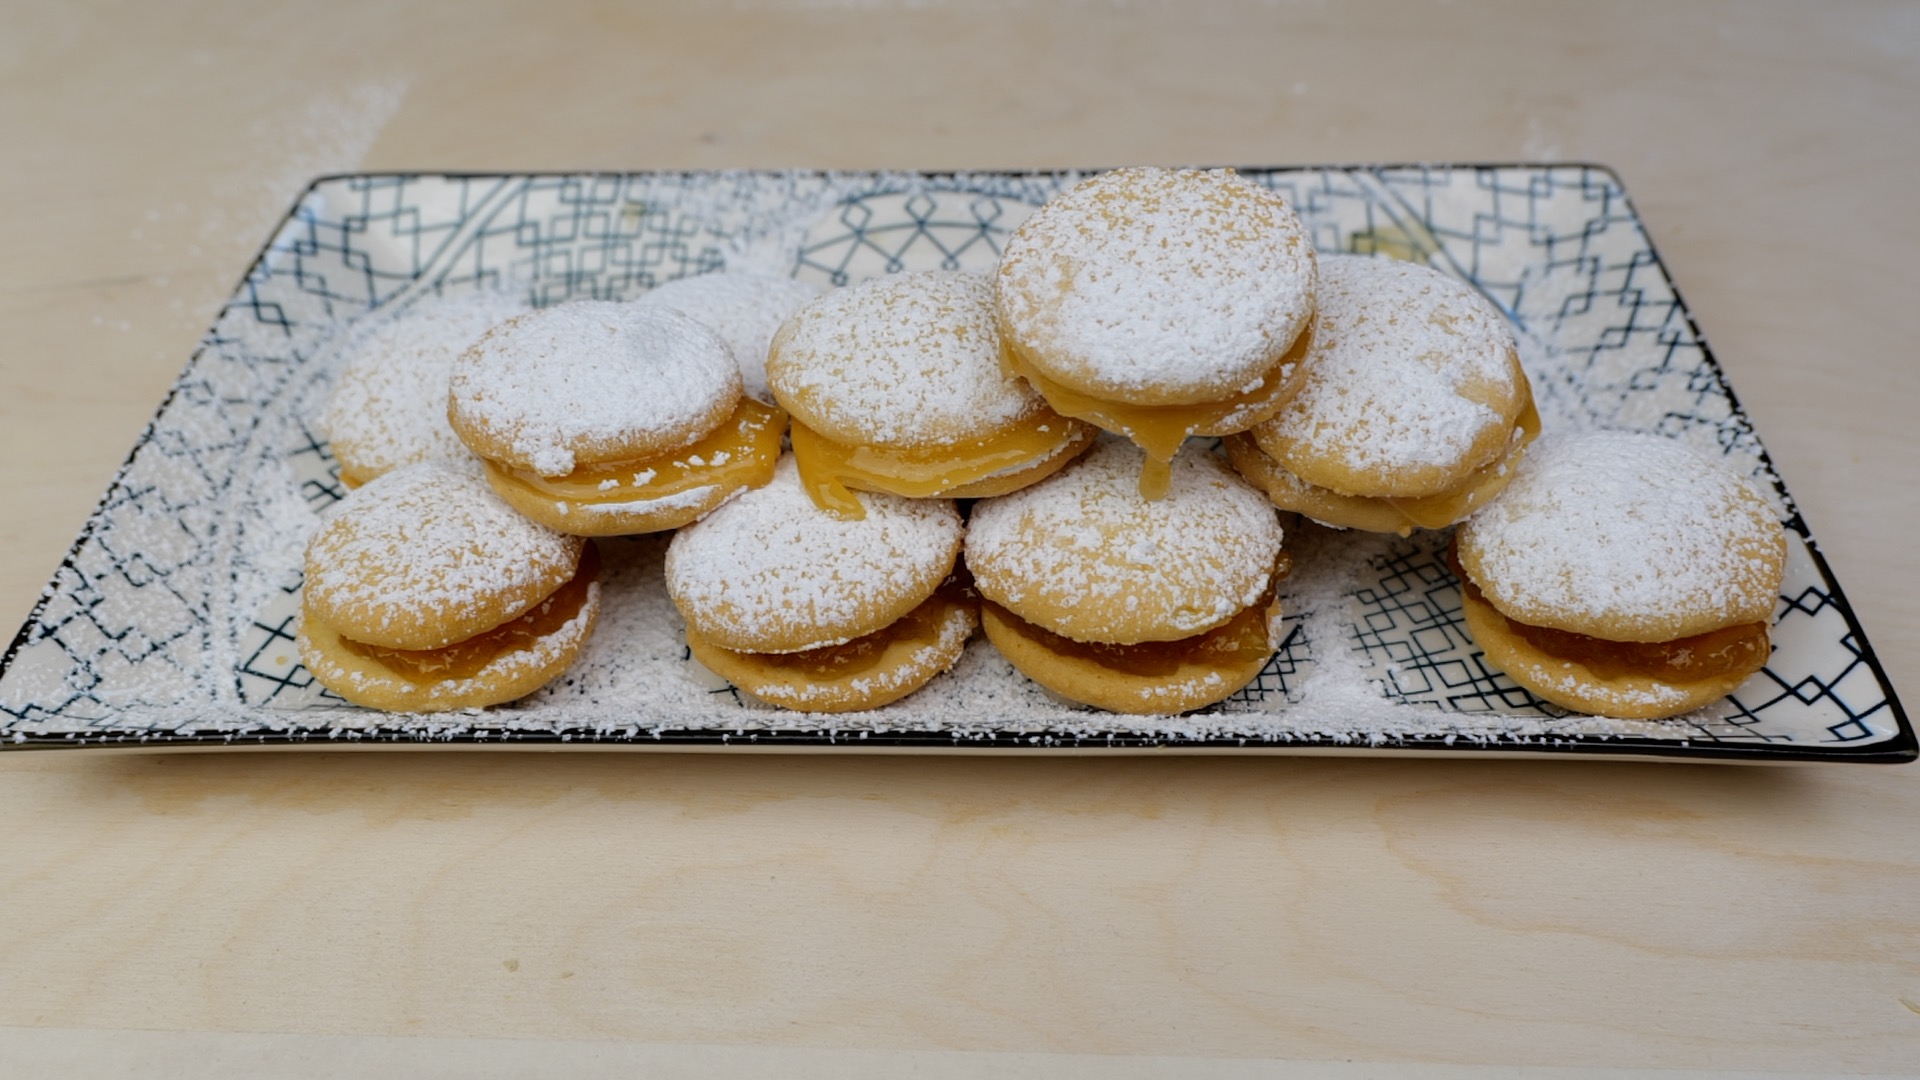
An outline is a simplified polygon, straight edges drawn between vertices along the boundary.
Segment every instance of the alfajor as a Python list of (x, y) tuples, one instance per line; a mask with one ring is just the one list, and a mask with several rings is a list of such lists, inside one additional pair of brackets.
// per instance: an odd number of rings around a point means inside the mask
[(971, 593), (953, 579), (964, 527), (953, 501), (858, 492), (862, 514), (854, 518), (819, 508), (804, 489), (791, 457), (785, 457), (768, 485), (745, 493), (672, 537), (665, 561), (666, 590), (685, 620), (687, 642), (693, 657), (740, 689), (775, 706), (815, 713), (878, 708), (916, 690), (958, 660), (978, 620)]
[(455, 433), (486, 463), (486, 477), (503, 499), (533, 520), (576, 536), (604, 536), (660, 531), (683, 525), (770, 476), (785, 427), (785, 414), (744, 396), (734, 357), (719, 335), (690, 316), (658, 304), (576, 301), (524, 314), (495, 327), (458, 357), (450, 379), (448, 416)]
[(522, 697), (557, 677), (576, 657), (591, 633), (599, 609), (598, 562), (590, 542), (542, 527), (515, 513), (495, 495), (472, 464), (429, 461), (390, 471), (349, 494), (312, 538), (306, 550), (302, 618), (296, 642), (304, 664), (323, 685), (350, 701), (383, 710), (428, 712), (490, 705)]
[(1645, 434), (1592, 432), (1541, 439), (1522, 460), (1508, 489), (1457, 529), (1455, 545), (1467, 629), (1490, 663), (1542, 698), (1577, 711), (1637, 719), (1668, 717), (1698, 707), (1728, 694), (1766, 663), (1770, 653), (1769, 632), (1783, 576), (1787, 548), (1783, 529), (1766, 500), (1747, 480), (1676, 441)]
[(1390, 259), (1348, 255), (1323, 257), (1319, 263), (1317, 320), (1300, 390), (1271, 418), (1226, 440), (1228, 455), (1240, 473), (1268, 492), (1275, 505), (1332, 526), (1406, 535), (1416, 528), (1441, 528), (1463, 519), (1505, 487), (1523, 450), (1539, 433), (1540, 423), (1511, 330), (1496, 308), (1465, 283), (1428, 267)]
[(983, 602), (982, 623), (990, 640), (1015, 667), (1046, 688), (1072, 700), (1120, 712), (1174, 714), (1216, 703), (1251, 681), (1272, 657), (1279, 639), (1279, 605), (1274, 591), (1283, 538), (1276, 511), (1266, 498), (1211, 455), (1191, 448), (1175, 456), (1164, 496), (1150, 501), (1137, 490), (1143, 453), (1118, 439), (1102, 439), (1086, 457), (1037, 485), (972, 507), (964, 558)]
[(774, 337), (767, 363), (768, 382), (777, 401), (792, 416), (791, 441), (800, 476), (819, 505), (843, 513), (859, 513), (851, 488), (914, 497), (979, 497), (1004, 494), (1050, 475), (1092, 444), (1093, 428), (1055, 413), (1032, 387), (1003, 370), (990, 277), (981, 273), (928, 271), (887, 275), (826, 294), (793, 315)]
[(1101, 174), (1048, 201), (1021, 224), (1009, 240), (995, 276), (996, 308), (1010, 369), (1030, 381), (1056, 411), (1126, 436), (1147, 451), (1140, 489), (1152, 498), (1165, 489), (1167, 464), (1187, 436), (1239, 432), (1274, 414), (1297, 389), (1314, 329), (1316, 257), (1297, 215), (1283, 197), (1230, 171), (1132, 168)]
[(500, 293), (479, 293), (457, 298), (423, 297), (405, 310), (381, 315), (354, 333), (345, 346), (346, 361), (329, 397), (319, 424), (339, 465), (341, 482), (352, 488), (395, 468), (423, 460), (463, 460), (471, 455), (448, 423), (447, 396), (453, 365), (460, 354), (494, 326), (526, 310), (524, 303)]

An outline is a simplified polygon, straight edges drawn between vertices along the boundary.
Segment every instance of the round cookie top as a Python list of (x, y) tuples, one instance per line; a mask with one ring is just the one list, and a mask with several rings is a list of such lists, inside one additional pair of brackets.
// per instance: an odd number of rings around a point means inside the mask
[(1733, 625), (1771, 620), (1787, 553), (1784, 532), (1769, 504), (1747, 480), (1681, 443), (1649, 434), (1589, 432), (1541, 439), (1530, 448), (1505, 492), (1461, 526), (1456, 536), (1461, 566), (1494, 607), (1516, 621), (1617, 641), (1667, 642)]
[(1303, 481), (1345, 494), (1366, 497), (1418, 497), (1448, 490), (1507, 451), (1514, 426), (1530, 395), (1507, 323), (1485, 298), (1463, 282), (1428, 267), (1375, 256), (1333, 256), (1320, 259), (1316, 323), (1303, 386), (1277, 415), (1253, 429), (1260, 447)]
[(867, 513), (863, 520), (846, 520), (817, 507), (801, 485), (791, 456), (779, 461), (772, 483), (746, 492), (674, 535), (665, 560), (666, 589), (689, 624), (717, 646), (745, 652), (793, 652), (846, 642), (891, 624), (930, 596), (953, 571), (964, 527), (951, 499), (911, 499), (875, 493), (855, 492)]
[(1231, 172), (1134, 168), (1101, 174), (1052, 199), (1026, 219), (1009, 239), (996, 278), (996, 296), (1003, 332), (1041, 373), (1079, 392), (1139, 405), (1170, 405), (1214, 401), (1256, 388), (1291, 346), (1314, 313), (1315, 255), (1296, 214), (1282, 197)]
[(964, 556), (980, 593), (1040, 627), (1079, 641), (1123, 644), (1183, 639), (1221, 625), (1258, 600), (1268, 586), (1282, 543), (1282, 529), (1270, 500), (1212, 455), (1190, 447), (1174, 458), (1169, 492), (1160, 500), (1146, 501), (1137, 490), (1143, 453), (1123, 439), (1103, 438), (1085, 458), (1035, 486), (975, 504), (969, 524)]
[(729, 348), (741, 373), (745, 393), (766, 405), (776, 403), (767, 385), (766, 362), (772, 338), (785, 320), (820, 293), (818, 286), (789, 277), (753, 271), (720, 271), (677, 279), (660, 285), (638, 299), (637, 303), (669, 307), (690, 316), (717, 333)]
[(681, 447), (712, 430), (734, 410), (741, 395), (741, 378), (727, 345), (711, 330), (689, 316), (660, 305), (583, 300), (520, 315), (490, 331), (457, 359), (450, 382), (449, 416), (454, 429), (476, 454), (547, 476), (564, 476), (576, 467), (642, 457)]
[(1046, 408), (1044, 400), (1024, 381), (1004, 374), (990, 278), (985, 273), (926, 271), (884, 276), (829, 293), (802, 308), (777, 333), (768, 362), (768, 378), (776, 398), (800, 423), (839, 443), (897, 449), (937, 447), (990, 436)]
[(452, 367), (459, 354), (494, 326), (524, 311), (525, 305), (502, 293), (480, 293), (458, 298), (428, 298), (399, 313), (375, 321), (348, 344), (346, 361), (320, 422), (347, 477), (358, 484), (399, 466), (430, 459), (461, 460), (469, 453), (448, 422), (447, 399)]
[(510, 509), (492, 491), (475, 464), (428, 461), (391, 471), (348, 495), (311, 539), (305, 554), (304, 604), (308, 612), (347, 638), (397, 649), (435, 649), (472, 637), (519, 616), (551, 594), (575, 574), (585, 542), (532, 523)]

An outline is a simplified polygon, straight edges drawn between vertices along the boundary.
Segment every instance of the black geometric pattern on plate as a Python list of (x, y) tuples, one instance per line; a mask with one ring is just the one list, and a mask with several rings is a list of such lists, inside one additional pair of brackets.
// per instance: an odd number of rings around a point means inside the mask
[(358, 321), (441, 295), (505, 288), (540, 306), (583, 297), (630, 299), (667, 280), (728, 267), (774, 270), (832, 286), (903, 269), (989, 269), (1023, 216), (1080, 177), (1071, 173), (958, 174), (767, 172), (588, 175), (348, 175), (315, 181), (236, 289), (6, 655), (0, 674), (0, 738), (17, 745), (393, 742), (877, 746), (1133, 747), (1527, 751), (1769, 759), (1908, 760), (1915, 736), (1832, 576), (1653, 250), (1617, 178), (1601, 167), (1575, 165), (1243, 169), (1293, 200), (1320, 249), (1421, 260), (1473, 284), (1512, 320), (1548, 427), (1650, 430), (1720, 455), (1767, 486), (1793, 538), (1772, 663), (1724, 702), (1675, 721), (1638, 724), (1571, 715), (1531, 697), (1487, 665), (1460, 628), (1458, 587), (1439, 555), (1446, 536), (1342, 537), (1306, 525), (1294, 535), (1343, 577), (1288, 582), (1284, 646), (1252, 685), (1213, 708), (1188, 717), (1134, 720), (1063, 707), (984, 662), (967, 662), (921, 695), (983, 695), (989, 712), (958, 717), (914, 698), (866, 717), (831, 721), (744, 708), (677, 673), (680, 652), (643, 572), (605, 618), (626, 624), (641, 659), (617, 658), (598, 641), (566, 681), (513, 707), (442, 717), (385, 716), (345, 706), (311, 682), (289, 647), (298, 601), (298, 546), (314, 512), (345, 494), (322, 436), (312, 428), (338, 366), (342, 336)]

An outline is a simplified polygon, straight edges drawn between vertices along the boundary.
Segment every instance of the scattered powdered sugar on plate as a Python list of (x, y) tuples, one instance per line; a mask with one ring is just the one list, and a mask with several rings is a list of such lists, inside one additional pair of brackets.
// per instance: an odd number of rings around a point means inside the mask
[(637, 303), (656, 304), (680, 311), (714, 330), (727, 345), (739, 368), (745, 393), (766, 405), (775, 403), (767, 384), (766, 361), (771, 340), (787, 318), (821, 293), (818, 286), (794, 278), (747, 270), (728, 270), (686, 277), (663, 283), (640, 297)]
[[(236, 304), (192, 372), (210, 379), (182, 385), (74, 559), (50, 587), (39, 631), (16, 650), (0, 696), (22, 716), (7, 728), (11, 738), (180, 745), (256, 742), (474, 743), (559, 740), (611, 749), (672, 743), (744, 745), (762, 731), (821, 736), (837, 748), (882, 743), (889, 734), (924, 733), (912, 748), (1115, 746), (1163, 737), (1273, 750), (1390, 747), (1401, 737), (1552, 750), (1577, 737), (1605, 753), (1603, 739), (1640, 736), (1676, 747), (1738, 709), (1728, 702), (1673, 721), (1639, 722), (1502, 711), (1514, 703), (1493, 701), (1485, 714), (1457, 710), (1440, 699), (1396, 700), (1392, 684), (1406, 671), (1373, 643), (1357, 591), (1373, 587), (1372, 566), (1394, 555), (1386, 541), (1290, 524), (1287, 543), (1300, 568), (1281, 588), (1293, 642), (1263, 678), (1264, 691), (1187, 717), (1126, 717), (1059, 702), (1020, 675), (978, 637), (954, 667), (913, 696), (877, 711), (824, 717), (746, 706), (688, 660), (664, 577), (668, 534), (599, 541), (606, 560), (600, 626), (577, 663), (556, 682), (513, 705), (429, 717), (352, 708), (298, 686), (299, 671), (243, 668), (270, 660), (275, 630), (297, 609), (299, 552), (320, 521), (311, 510), (338, 492), (310, 430), (342, 359), (318, 320), (359, 309), (339, 298), (290, 288), (299, 253), (279, 246), (261, 264), (295, 328), (290, 356), (284, 326)], [(794, 260), (818, 225), (854, 221), (869, 193), (976, 187), (1036, 202), (1073, 181), (1060, 175), (1017, 177), (732, 173), (635, 181), (633, 190), (710, 230), (724, 266), (827, 277), (834, 265)], [(1664, 409), (1697, 407), (1697, 399), (1582, 375), (1583, 326), (1562, 331), (1540, 277), (1526, 278), (1519, 329), (1524, 360), (1539, 379), (1549, 426), (1655, 427)], [(1715, 393), (1677, 435), (1769, 476), (1737, 411), (1730, 424)], [(1374, 220), (1341, 210), (1348, 171), (1301, 173), (1332, 200), (1312, 209), (1315, 230), (1340, 226), (1341, 240)], [(1825, 741), (1824, 730), (1774, 711), (1757, 738), (1744, 727), (1716, 726), (1732, 744), (1786, 732), (1799, 745)], [(212, 619), (163, 640), (143, 641), (141, 627), (173, 625), (180, 605), (205, 605)], [(534, 296), (582, 295), (589, 286), (536, 268)], [(361, 198), (345, 179), (324, 182), (308, 205), (334, 215), (326, 200)], [(1824, 583), (1797, 537), (1792, 550), (1811, 589)], [(1639, 356), (1632, 341), (1602, 358), (1629, 373)], [(615, 270), (589, 287), (638, 288)], [(422, 283), (469, 282), (432, 265)], [(228, 415), (258, 420), (238, 441)], [(1684, 367), (1660, 368), (1668, 383), (1689, 378)], [(1463, 194), (1482, 170), (1451, 185)], [(1509, 242), (1493, 254), (1512, 260)]]
[(242, 658), (232, 655), (248, 624), (257, 619), (273, 598), (301, 581), (305, 546), (319, 524), (318, 516), (304, 497), (288, 463), (277, 455), (264, 460), (250, 478), (248, 495), (237, 505), (233, 525), (233, 545), (226, 570), (234, 585), (224, 633), (212, 635), (213, 650), (227, 659), (222, 666), (236, 666)]

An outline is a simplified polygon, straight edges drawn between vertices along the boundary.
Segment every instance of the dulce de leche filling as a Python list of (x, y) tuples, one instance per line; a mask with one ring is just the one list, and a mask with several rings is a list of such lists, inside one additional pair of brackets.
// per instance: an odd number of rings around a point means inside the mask
[(1450, 490), (1419, 498), (1393, 498), (1385, 500), (1414, 525), (1421, 528), (1438, 529), (1459, 521), (1466, 516), (1468, 510), (1483, 503), (1505, 486), (1511, 476), (1513, 467), (1526, 447), (1537, 438), (1541, 430), (1541, 420), (1530, 394), (1515, 424), (1520, 433), (1501, 457), (1473, 472), (1459, 485)]
[(1610, 680), (1633, 675), (1673, 684), (1685, 684), (1732, 675), (1747, 675), (1763, 667), (1770, 654), (1769, 627), (1765, 622), (1741, 624), (1665, 642), (1622, 642), (1518, 622), (1487, 603), (1478, 586), (1464, 575), (1455, 560), (1455, 570), (1464, 593), (1504, 620), (1510, 631), (1541, 652), (1558, 659), (1582, 665), (1600, 679)]
[(734, 412), (711, 432), (691, 444), (659, 455), (583, 466), (562, 477), (544, 477), (532, 471), (486, 462), (494, 476), (549, 498), (577, 504), (625, 503), (666, 497), (697, 488), (715, 485), (756, 487), (766, 484), (772, 477), (787, 419), (784, 411), (744, 396)]
[(864, 520), (865, 510), (849, 489), (876, 491), (914, 498), (935, 497), (999, 473), (1044, 461), (1082, 438), (1086, 426), (1046, 410), (983, 439), (954, 445), (916, 449), (892, 449), (839, 443), (794, 420), (790, 429), (795, 462), (803, 485), (817, 506), (848, 519)]
[(777, 671), (818, 683), (836, 683), (855, 678), (873, 670), (886, 659), (890, 650), (931, 646), (939, 642), (949, 612), (955, 607), (971, 604), (969, 589), (950, 581), (928, 599), (891, 624), (861, 637), (839, 644), (789, 653), (751, 653), (757, 666), (766, 671)]
[(1139, 487), (1142, 496), (1150, 500), (1164, 497), (1170, 482), (1170, 463), (1186, 438), (1196, 434), (1227, 434), (1217, 428), (1231, 417), (1245, 421), (1236, 431), (1268, 418), (1280, 409), (1295, 384), (1292, 375), (1311, 347), (1315, 327), (1310, 321), (1283, 357), (1270, 368), (1258, 387), (1216, 401), (1171, 405), (1139, 405), (1097, 397), (1066, 386), (1040, 372), (1018, 344), (1009, 340), (1002, 352), (1002, 364), (1009, 374), (1027, 379), (1055, 411), (1127, 437), (1143, 450), (1146, 456)]
[(576, 574), (544, 600), (520, 616), (483, 633), (438, 649), (420, 650), (395, 649), (340, 637), (340, 642), (349, 652), (378, 663), (403, 680), (418, 684), (470, 678), (500, 658), (531, 647), (561, 629), (580, 613), (599, 574), (599, 559), (595, 545), (586, 544)]
[(1276, 649), (1269, 630), (1278, 606), (1271, 587), (1266, 595), (1222, 625), (1195, 636), (1179, 640), (1122, 644), (1077, 641), (1033, 624), (986, 600), (981, 603), (994, 611), (999, 621), (1048, 652), (1134, 675), (1153, 677), (1171, 676), (1194, 665), (1232, 671), (1254, 663), (1264, 664)]

